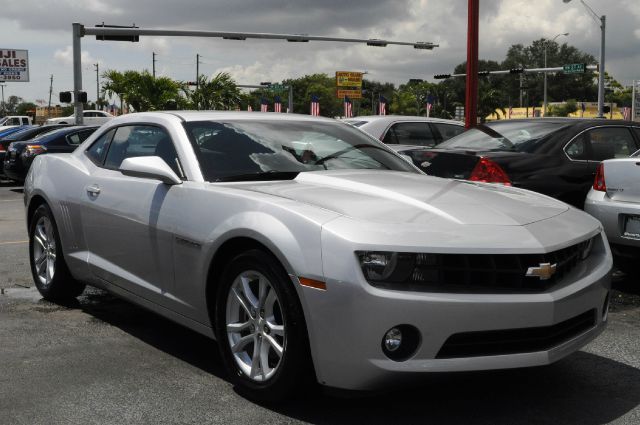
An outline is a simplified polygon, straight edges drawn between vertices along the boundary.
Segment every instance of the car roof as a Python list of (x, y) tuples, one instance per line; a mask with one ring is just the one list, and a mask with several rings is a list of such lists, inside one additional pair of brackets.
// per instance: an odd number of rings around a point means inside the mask
[(360, 116), (344, 119), (345, 122), (354, 121), (377, 122), (386, 123), (390, 123), (398, 121), (408, 121), (425, 122), (444, 123), (463, 126), (464, 124), (460, 121), (429, 117), (419, 116), (397, 115), (371, 115), (367, 116)]
[(316, 116), (312, 116), (304, 114), (300, 114), (268, 112), (228, 111), (156, 111), (154, 112), (145, 112), (123, 115), (116, 118), (116, 122), (144, 119), (146, 117), (160, 117), (170, 115), (175, 116), (186, 122), (228, 119), (238, 120), (285, 121), (312, 121), (337, 122), (335, 119)]

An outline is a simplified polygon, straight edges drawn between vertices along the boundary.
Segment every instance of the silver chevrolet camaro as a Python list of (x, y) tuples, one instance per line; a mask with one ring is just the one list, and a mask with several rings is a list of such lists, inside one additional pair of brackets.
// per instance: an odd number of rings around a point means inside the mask
[(435, 371), (466, 371), (546, 365), (574, 352), (598, 335), (606, 324), (612, 259), (601, 224), (586, 214), (546, 196), (515, 188), (426, 176), (380, 142), (346, 124), (327, 119), (296, 115), (231, 112), (161, 112), (133, 114), (113, 119), (99, 129), (72, 154), (38, 155), (24, 183), (32, 275), (43, 298), (57, 301), (80, 295), (86, 284), (103, 288), (217, 340), (232, 382), (249, 397), (266, 400), (283, 399), (313, 380), (328, 387), (352, 390), (377, 389), (404, 378)]

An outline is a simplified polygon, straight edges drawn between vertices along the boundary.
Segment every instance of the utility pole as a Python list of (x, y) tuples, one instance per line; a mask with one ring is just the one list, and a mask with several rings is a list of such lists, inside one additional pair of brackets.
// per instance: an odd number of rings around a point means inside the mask
[(156, 77), (156, 65), (155, 67), (156, 61), (156, 53), (154, 52), (152, 52), (152, 73), (154, 80)]
[(288, 113), (293, 113), (293, 87), (292, 83), (289, 84), (288, 97)]
[[(196, 91), (200, 90), (199, 89), (199, 72), (200, 56), (198, 53), (196, 56)], [(199, 104), (196, 97), (196, 110), (199, 110)]]
[(478, 49), (479, 27), (479, 0), (468, 0), (468, 24), (467, 47), (466, 81), (465, 98), (465, 128), (475, 127), (477, 123), (478, 91)]
[(2, 115), (6, 115), (5, 103), (4, 94), (4, 86), (6, 85), (3, 81), (1, 84), (0, 82), (0, 86), (2, 93)]
[(51, 74), (50, 79), (50, 84), (49, 99), (47, 113), (48, 114), (51, 107), (52, 92), (53, 84), (53, 74)]
[(96, 109), (99, 109), (100, 92), (99, 89), (99, 65), (98, 63), (94, 64), (94, 65), (96, 73)]

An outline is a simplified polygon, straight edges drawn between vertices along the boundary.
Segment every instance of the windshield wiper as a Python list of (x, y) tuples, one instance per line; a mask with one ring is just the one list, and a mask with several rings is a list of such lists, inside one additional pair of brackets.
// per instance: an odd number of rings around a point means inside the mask
[(247, 181), (261, 181), (284, 180), (293, 180), (299, 173), (299, 171), (283, 171), (271, 170), (261, 172), (241, 174), (233, 175), (223, 176), (216, 178), (215, 182)]
[(365, 144), (360, 144), (351, 146), (319, 159), (313, 163), (316, 165), (321, 165), (328, 160), (335, 159), (342, 155), (346, 153), (357, 149), (368, 148), (379, 149), (385, 151), (387, 151), (383, 148), (378, 146)]

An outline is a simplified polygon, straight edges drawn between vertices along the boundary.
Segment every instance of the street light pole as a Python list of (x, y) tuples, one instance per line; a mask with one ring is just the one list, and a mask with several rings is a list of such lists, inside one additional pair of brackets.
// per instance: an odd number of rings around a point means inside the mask
[[(582, 4), (599, 24), (601, 31), (601, 40), (600, 51), (598, 87), (598, 118), (604, 118), (604, 114), (603, 110), (604, 106), (604, 87), (605, 65), (605, 43), (606, 21), (606, 15), (599, 16), (584, 0), (579, 0)], [(572, 0), (563, 0), (564, 3), (568, 3)]]
[(5, 105), (4, 92), (4, 86), (7, 84), (1, 83), (0, 82), (0, 86), (2, 93), (2, 115), (4, 116), (6, 113)]
[[(546, 117), (547, 115), (547, 72), (544, 72), (544, 77), (543, 100), (543, 116)], [(547, 49), (550, 41), (545, 41), (544, 50), (544, 68), (547, 68)], [(568, 36), (570, 33), (561, 33), (552, 38), (551, 42), (555, 42), (556, 39), (561, 36)]]

